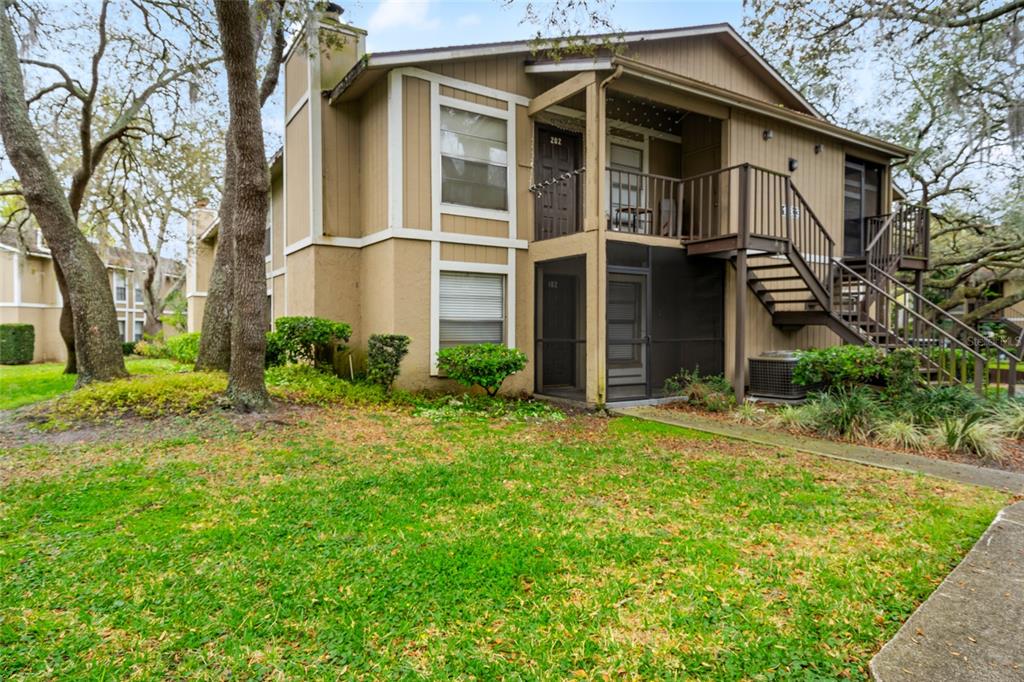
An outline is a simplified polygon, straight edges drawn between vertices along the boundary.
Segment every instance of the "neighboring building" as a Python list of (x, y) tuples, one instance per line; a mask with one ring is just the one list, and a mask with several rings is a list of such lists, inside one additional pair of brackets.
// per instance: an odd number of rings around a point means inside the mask
[[(843, 309), (861, 285), (839, 262), (866, 273), (869, 256), (889, 270), (920, 271), (927, 263), (927, 214), (911, 208), (894, 214), (890, 165), (910, 152), (897, 145), (833, 125), (824, 118), (727, 24), (627, 33), (621, 53), (551, 60), (535, 55), (527, 41), (365, 54), (365, 32), (325, 16), (308, 50), (306, 32), (286, 55), (284, 84), (285, 144), (273, 161), (267, 253), (267, 292), (270, 315), (316, 315), (351, 323), (357, 348), (377, 332), (405, 333), (413, 339), (398, 384), (407, 388), (439, 387), (435, 352), (450, 344), (491, 341), (519, 347), (531, 358), (528, 369), (508, 381), (505, 388), (602, 403), (658, 396), (665, 378), (683, 367), (729, 375), (742, 392), (746, 360), (765, 351), (877, 340), (877, 324)], [(190, 329), (198, 328), (216, 240), (216, 216), (204, 209), (191, 224), (189, 277)]]
[[(0, 236), (0, 323), (29, 323), (35, 327), (35, 345), (34, 362), (64, 362), (66, 351), (59, 329), (62, 300), (53, 267), (52, 255), (37, 230), (28, 230), (23, 241), (11, 232)], [(106, 264), (120, 332), (124, 341), (141, 340), (146, 319), (141, 282), (134, 271), (132, 254), (122, 248), (107, 248), (101, 256)], [(165, 291), (177, 286), (184, 273), (182, 263), (170, 259), (164, 259), (163, 269), (165, 273), (163, 286)], [(166, 337), (178, 333), (171, 325), (163, 324), (162, 329)]]

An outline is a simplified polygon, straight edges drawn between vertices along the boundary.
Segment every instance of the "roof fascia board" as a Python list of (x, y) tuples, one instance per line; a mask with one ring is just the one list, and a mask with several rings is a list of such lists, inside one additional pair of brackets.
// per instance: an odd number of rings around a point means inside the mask
[(548, 62), (527, 64), (524, 71), (529, 74), (547, 74), (552, 73), (557, 74), (590, 71), (611, 70), (613, 61), (609, 58), (602, 58), (571, 60), (564, 60), (557, 62)]
[(726, 105), (750, 111), (799, 126), (825, 133), (847, 142), (881, 152), (887, 155), (902, 158), (910, 155), (913, 150), (863, 134), (848, 130), (824, 120), (795, 112), (735, 93), (626, 58), (616, 57), (614, 61), (623, 67), (626, 74), (692, 93)]

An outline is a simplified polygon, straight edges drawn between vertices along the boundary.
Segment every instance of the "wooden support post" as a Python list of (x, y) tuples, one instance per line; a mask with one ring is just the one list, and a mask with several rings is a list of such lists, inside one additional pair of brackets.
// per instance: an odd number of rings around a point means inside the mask
[(740, 249), (737, 254), (735, 268), (735, 301), (734, 362), (734, 371), (733, 386), (737, 402), (742, 403), (745, 398), (745, 356), (746, 352), (745, 333), (747, 310), (747, 251)]
[(1009, 368), (1007, 382), (1007, 397), (1015, 397), (1015, 388), (1017, 377), (1017, 360), (1012, 356), (1009, 360)]
[[(974, 375), (974, 384), (975, 392), (980, 396), (984, 396), (984, 378), (983, 374), (987, 369), (984, 358), (980, 357), (975, 357)], [(964, 364), (966, 367), (966, 357)]]

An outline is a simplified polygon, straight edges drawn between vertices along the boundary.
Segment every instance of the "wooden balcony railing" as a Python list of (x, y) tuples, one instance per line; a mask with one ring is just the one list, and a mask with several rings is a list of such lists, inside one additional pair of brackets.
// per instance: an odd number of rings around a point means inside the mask
[(901, 261), (906, 258), (914, 258), (927, 261), (929, 254), (929, 232), (930, 212), (928, 208), (909, 204), (902, 204), (897, 211), (888, 214), (867, 218), (865, 222), (865, 237), (866, 241), (865, 254), (868, 263), (886, 272), (892, 272), (894, 267), (898, 267)]
[(794, 249), (826, 291), (830, 288), (831, 274), (830, 266), (835, 243), (788, 175), (748, 164), (741, 164), (681, 179), (612, 168), (608, 168), (608, 229), (617, 231), (677, 238), (686, 243), (735, 236), (737, 248), (749, 248), (752, 238), (771, 240)]

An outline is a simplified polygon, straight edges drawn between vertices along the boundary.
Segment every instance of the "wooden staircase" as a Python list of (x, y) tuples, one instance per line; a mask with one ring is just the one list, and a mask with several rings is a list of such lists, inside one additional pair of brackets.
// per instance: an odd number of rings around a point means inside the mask
[(869, 219), (866, 228), (867, 245), (863, 259), (841, 261), (833, 256), (834, 242), (788, 176), (746, 164), (680, 181), (680, 237), (690, 254), (731, 259), (746, 276), (746, 284), (770, 315), (775, 326), (790, 331), (814, 324), (830, 328), (845, 343), (876, 346), (887, 350), (910, 349), (917, 355), (920, 366), (931, 381), (952, 384), (971, 383), (980, 394), (988, 382), (988, 356), (1009, 359), (1008, 393), (1014, 392), (1019, 351), (1003, 347), (939, 308), (898, 278), (901, 273), (928, 267), (928, 209), (905, 205), (892, 214)]

